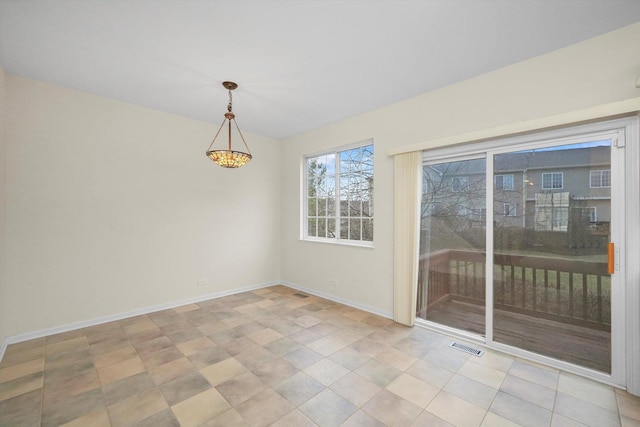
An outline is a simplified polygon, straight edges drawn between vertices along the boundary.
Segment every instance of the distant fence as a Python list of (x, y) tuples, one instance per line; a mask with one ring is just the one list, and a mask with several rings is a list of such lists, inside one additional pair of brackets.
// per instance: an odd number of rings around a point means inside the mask
[[(494, 309), (508, 311), (561, 322), (575, 324), (601, 330), (609, 330), (611, 322), (610, 301), (610, 280), (606, 262), (579, 261), (530, 256), (494, 254)], [(449, 300), (460, 301), (485, 306), (485, 289), (486, 265), (484, 253), (458, 250), (441, 250), (422, 256), (419, 263), (417, 316), (424, 317), (427, 308)]]

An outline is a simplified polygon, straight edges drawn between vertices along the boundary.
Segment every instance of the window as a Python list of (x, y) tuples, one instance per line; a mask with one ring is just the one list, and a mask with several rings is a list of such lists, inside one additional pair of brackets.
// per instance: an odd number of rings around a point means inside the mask
[(504, 203), (503, 206), (503, 212), (504, 216), (516, 216), (516, 204), (506, 203)]
[(306, 182), (305, 232), (304, 238), (311, 240), (336, 241), (371, 244), (373, 240), (373, 144), (367, 145), (305, 158)]
[(469, 182), (468, 177), (464, 176), (460, 176), (462, 177), (453, 177), (452, 180), (452, 191), (455, 192), (463, 192), (468, 190), (469, 186)]
[(495, 175), (495, 190), (507, 190), (511, 191), (514, 190), (514, 174), (508, 174), (506, 175)]
[(611, 188), (611, 170), (600, 170), (598, 171), (590, 171), (590, 188)]
[(554, 172), (552, 173), (542, 173), (542, 189), (563, 189), (563, 172)]

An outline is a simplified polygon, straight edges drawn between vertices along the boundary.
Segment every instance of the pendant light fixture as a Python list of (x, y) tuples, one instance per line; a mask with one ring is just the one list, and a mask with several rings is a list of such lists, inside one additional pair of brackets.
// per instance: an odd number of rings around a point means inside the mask
[[(224, 115), (224, 119), (218, 131), (214, 137), (206, 153), (209, 158), (219, 165), (226, 168), (238, 168), (249, 162), (252, 158), (249, 148), (239, 128), (235, 119), (235, 115), (232, 111), (232, 91), (239, 87), (235, 82), (226, 81), (221, 84), (228, 90), (229, 100), (226, 113)], [(231, 124), (232, 120), (246, 148), (247, 152), (232, 150), (231, 131)], [(228, 140), (227, 149), (213, 150), (212, 147), (221, 131), (226, 123), (228, 124)]]

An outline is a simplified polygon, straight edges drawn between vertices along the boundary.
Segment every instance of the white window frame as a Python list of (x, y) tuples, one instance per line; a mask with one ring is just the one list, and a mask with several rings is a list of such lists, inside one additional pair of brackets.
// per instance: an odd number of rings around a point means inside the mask
[(513, 217), (517, 216), (517, 205), (513, 203), (503, 203), (503, 212), (505, 217)]
[[(590, 171), (589, 180), (590, 189), (591, 188), (611, 188), (611, 171), (612, 170), (609, 169), (605, 170), (598, 170)], [(604, 173), (608, 173), (608, 177), (609, 185), (603, 185), (603, 181), (604, 181), (603, 175)], [(596, 173), (600, 177), (598, 178), (600, 185), (593, 185), (593, 179), (596, 175)]]
[[(355, 246), (373, 247), (375, 236), (374, 228), (373, 199), (373, 190), (369, 195), (369, 200), (363, 200), (360, 215), (352, 218), (348, 212), (347, 220), (360, 219), (360, 226), (362, 227), (365, 220), (371, 223), (372, 240), (362, 240), (363, 235), (360, 231), (360, 239), (351, 239), (348, 231), (348, 238), (341, 238), (341, 229), (342, 225), (341, 220), (346, 219), (341, 214), (341, 204), (340, 181), (341, 177), (340, 168), (340, 153), (363, 148), (370, 147), (373, 153), (371, 158), (371, 162), (375, 163), (374, 159), (375, 153), (373, 140), (368, 140), (362, 142), (341, 147), (331, 150), (304, 156), (303, 160), (302, 187), (302, 203), (301, 240), (307, 241), (343, 244)], [(335, 221), (335, 237), (326, 237), (310, 236), (308, 228), (310, 219), (308, 209), (309, 205), (308, 182), (308, 168), (309, 160), (328, 155), (335, 155), (335, 175), (333, 175), (335, 182), (334, 205), (334, 211), (332, 216), (327, 211), (327, 225), (329, 220)], [(372, 176), (375, 176), (375, 164), (372, 164)], [(370, 214), (365, 217), (363, 212), (366, 207)]]
[[(551, 172), (547, 173), (542, 173), (541, 180), (541, 188), (544, 190), (556, 190), (563, 189), (564, 187), (564, 179), (563, 172)], [(555, 188), (554, 183), (554, 176), (558, 176), (559, 175), (560, 177), (560, 186)], [(550, 176), (550, 178), (551, 186), (545, 186), (545, 176)]]
[[(507, 191), (513, 191), (515, 187), (514, 179), (514, 175), (512, 174), (497, 174), (499, 175), (494, 175), (494, 185), (496, 190)], [(509, 186), (505, 186), (505, 180), (506, 176), (510, 178), (510, 182), (509, 180), (507, 181), (511, 183)], [(498, 177), (502, 178), (501, 179), (501, 188), (498, 188)]]

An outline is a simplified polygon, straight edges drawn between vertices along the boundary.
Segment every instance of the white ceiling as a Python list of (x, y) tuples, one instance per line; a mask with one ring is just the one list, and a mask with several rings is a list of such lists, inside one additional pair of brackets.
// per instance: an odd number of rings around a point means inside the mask
[(234, 95), (234, 111), (242, 131), (282, 138), (316, 128), (515, 63), (640, 21), (640, 0), (385, 0), (299, 1), (81, 0), (0, 0), (0, 63), (7, 72), (218, 124), (222, 121), (228, 97), (220, 82), (228, 79), (240, 84)]

